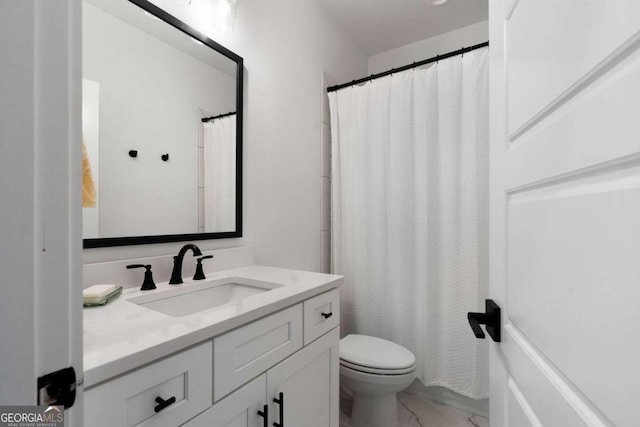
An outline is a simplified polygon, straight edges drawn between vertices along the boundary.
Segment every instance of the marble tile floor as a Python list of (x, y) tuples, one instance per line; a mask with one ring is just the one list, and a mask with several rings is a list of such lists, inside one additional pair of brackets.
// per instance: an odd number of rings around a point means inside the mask
[[(398, 393), (398, 417), (400, 422), (399, 427), (489, 427), (489, 420), (482, 416), (465, 412), (458, 409), (428, 401), (423, 400), (413, 395), (406, 393)], [(340, 427), (351, 427), (349, 416), (350, 408), (350, 402), (341, 400), (340, 411)]]

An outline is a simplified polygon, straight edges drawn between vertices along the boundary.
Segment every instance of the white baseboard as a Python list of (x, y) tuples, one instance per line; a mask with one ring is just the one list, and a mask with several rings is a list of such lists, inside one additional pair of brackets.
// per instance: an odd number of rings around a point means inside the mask
[(431, 401), (458, 409), (472, 414), (476, 414), (488, 418), (489, 416), (489, 399), (481, 399), (477, 400), (461, 395), (444, 387), (434, 386), (425, 387), (416, 379), (405, 392), (413, 395), (423, 400)]

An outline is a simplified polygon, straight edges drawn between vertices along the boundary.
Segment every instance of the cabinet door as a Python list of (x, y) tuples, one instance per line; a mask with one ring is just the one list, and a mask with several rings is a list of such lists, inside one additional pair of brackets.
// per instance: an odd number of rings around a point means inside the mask
[[(267, 398), (270, 404), (269, 412), (270, 426), (275, 422), (284, 427), (338, 427), (339, 417), (338, 409), (339, 379), (339, 331), (337, 327), (330, 332), (288, 358), (267, 372)], [(283, 393), (283, 419), (280, 418), (280, 405), (272, 400)]]
[(198, 416), (187, 423), (182, 427), (264, 427), (264, 419), (257, 413), (263, 409), (266, 402), (266, 375), (263, 374), (257, 378), (226, 397)]

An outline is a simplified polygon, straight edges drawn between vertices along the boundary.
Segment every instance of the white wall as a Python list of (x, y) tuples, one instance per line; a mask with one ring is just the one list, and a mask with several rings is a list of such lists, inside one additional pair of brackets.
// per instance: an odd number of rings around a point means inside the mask
[(429, 38), (374, 55), (369, 57), (368, 62), (368, 74), (373, 74), (378, 73), (433, 57), (434, 56), (488, 41), (488, 21), (483, 21), (453, 31)]
[[(83, 2), (83, 77), (100, 83), (100, 175), (98, 192), (100, 215), (99, 237), (114, 237), (138, 235), (197, 233), (198, 229), (198, 150), (201, 109), (215, 115), (235, 110), (236, 83), (235, 79), (96, 7)], [(134, 159), (127, 155), (130, 149), (138, 150), (138, 157)], [(160, 156), (169, 152), (169, 161), (163, 162)]]
[[(367, 71), (367, 56), (327, 17), (316, 0), (239, 0), (234, 31), (226, 34), (212, 34), (211, 37), (243, 57), (245, 61), (244, 191), (244, 238), (195, 242), (202, 248), (212, 249), (245, 245), (256, 246), (257, 262), (277, 266), (313, 270), (321, 270), (321, 191), (318, 177), (321, 170), (321, 129), (323, 92), (321, 82), (323, 69), (338, 81), (347, 81), (365, 75)], [(84, 250), (84, 262), (176, 253), (181, 243), (130, 247)], [(198, 24), (198, 17), (189, 17), (183, 8), (170, 1), (158, 0), (157, 4), (184, 20)]]

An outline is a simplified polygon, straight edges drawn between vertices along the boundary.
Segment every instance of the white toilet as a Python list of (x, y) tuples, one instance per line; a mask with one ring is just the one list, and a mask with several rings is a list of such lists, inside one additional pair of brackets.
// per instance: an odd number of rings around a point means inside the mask
[(346, 387), (353, 391), (353, 407), (351, 417), (352, 427), (398, 427), (398, 422), (396, 394), (409, 386), (415, 378), (415, 368), (416, 360), (414, 354), (405, 348), (395, 343), (378, 338), (362, 335), (347, 335), (340, 341), (340, 370), (341, 380)]

